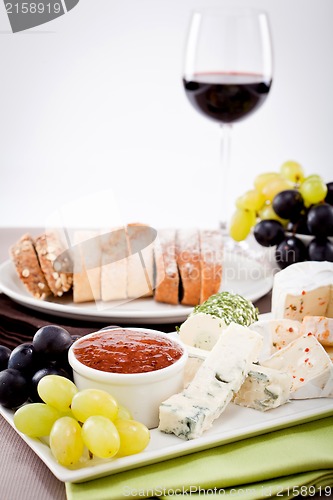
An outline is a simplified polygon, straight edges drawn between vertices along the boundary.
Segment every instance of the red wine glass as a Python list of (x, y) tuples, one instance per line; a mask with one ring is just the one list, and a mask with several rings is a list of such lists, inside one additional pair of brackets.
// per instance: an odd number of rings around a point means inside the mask
[(184, 88), (191, 105), (205, 117), (222, 126), (221, 173), (222, 193), (220, 191), (221, 203), (220, 226), (226, 230), (229, 215), (231, 190), (229, 185), (230, 149), (230, 133), (232, 124), (249, 116), (261, 106), (266, 99), (272, 84), (272, 51), (270, 30), (266, 13), (251, 8), (235, 7), (228, 8), (214, 7), (194, 11), (192, 16), (186, 46), (183, 79)]

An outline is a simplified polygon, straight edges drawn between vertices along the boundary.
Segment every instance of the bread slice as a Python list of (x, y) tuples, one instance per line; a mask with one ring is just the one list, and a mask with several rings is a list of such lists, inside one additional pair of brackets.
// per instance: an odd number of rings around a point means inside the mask
[(73, 281), (73, 275), (70, 271), (69, 273), (55, 271), (53, 264), (57, 257), (67, 250), (67, 248), (60, 235), (57, 231), (48, 231), (35, 238), (35, 246), (41, 268), (50, 289), (55, 296), (61, 297), (63, 294), (71, 289)]
[(201, 280), (200, 303), (202, 303), (208, 299), (212, 295), (218, 293), (221, 285), (223, 268), (222, 264), (223, 260), (223, 238), (220, 230), (200, 230), (199, 234), (200, 240), (200, 260)]
[(199, 233), (198, 229), (187, 228), (183, 228), (176, 231), (176, 257), (181, 281), (180, 290), (180, 300), (181, 304), (194, 306), (200, 304), (201, 276), (200, 253), (200, 248)]
[(135, 298), (153, 296), (153, 283), (154, 261), (152, 235), (152, 228), (144, 224), (132, 223), (133, 224), (128, 224), (126, 230), (128, 239), (129, 253), (127, 264), (127, 294), (128, 298)]
[(127, 236), (125, 227), (117, 227), (119, 228), (110, 229), (110, 231), (101, 233), (100, 237), (102, 254), (101, 257), (101, 301), (122, 300), (127, 298), (127, 279), (128, 257), (129, 253)]
[(48, 285), (38, 259), (35, 248), (33, 239), (29, 234), (25, 234), (15, 244), (10, 247), (9, 253), (19, 278), (29, 292), (37, 299), (45, 300), (52, 293)]
[(154, 246), (155, 272), (155, 293), (154, 297), (156, 301), (175, 305), (179, 303), (179, 283), (180, 283), (176, 257), (176, 229), (163, 229), (159, 230)]
[(101, 296), (101, 289), (100, 285), (101, 279), (101, 263), (102, 255), (99, 231), (85, 230), (80, 230), (74, 232), (73, 242), (76, 250), (74, 256), (73, 291), (73, 299), (74, 303), (94, 301), (100, 300)]

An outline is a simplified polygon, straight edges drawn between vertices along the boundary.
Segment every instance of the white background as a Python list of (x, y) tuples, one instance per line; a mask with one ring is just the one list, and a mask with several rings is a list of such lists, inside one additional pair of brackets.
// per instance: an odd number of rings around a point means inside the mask
[[(80, 225), (109, 225), (116, 214), (125, 221), (142, 221), (156, 226), (215, 225), (219, 218), (219, 187), (216, 182), (219, 166), (220, 131), (218, 126), (199, 115), (188, 103), (181, 84), (183, 49), (191, 9), (203, 5), (217, 5), (229, 2), (182, 0), (81, 0), (72, 11), (52, 22), (25, 32), (12, 34), (3, 4), (0, 5), (0, 226), (44, 226), (53, 211), (60, 208), (66, 214), (68, 202), (79, 208), (71, 221)], [(327, 181), (332, 180), (333, 136), (331, 121), (333, 114), (333, 28), (333, 0), (246, 0), (232, 3), (261, 7), (268, 12), (274, 40), (275, 68), (272, 90), (264, 106), (251, 117), (234, 126), (232, 141), (233, 197), (250, 187), (256, 173), (275, 170), (287, 159), (295, 159), (302, 163), (307, 173), (321, 173)]]

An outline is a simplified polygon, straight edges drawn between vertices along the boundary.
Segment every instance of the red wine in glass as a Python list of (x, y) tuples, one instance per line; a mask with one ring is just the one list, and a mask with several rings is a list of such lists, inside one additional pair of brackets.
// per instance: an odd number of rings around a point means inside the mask
[(189, 100), (196, 110), (211, 119), (221, 123), (232, 123), (241, 120), (259, 108), (265, 100), (269, 92), (271, 86), (272, 80), (265, 80), (262, 75), (253, 73), (240, 73), (236, 72), (232, 73), (214, 72), (210, 73), (197, 73), (189, 80), (183, 79), (184, 88)]

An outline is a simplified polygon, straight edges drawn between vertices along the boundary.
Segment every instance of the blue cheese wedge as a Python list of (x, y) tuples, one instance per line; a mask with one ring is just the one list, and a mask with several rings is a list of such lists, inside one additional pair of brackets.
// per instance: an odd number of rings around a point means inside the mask
[(238, 405), (247, 407), (262, 411), (266, 411), (280, 406), (284, 404), (289, 400), (292, 386), (292, 377), (290, 373), (284, 372), (270, 368), (253, 364), (242, 386), (235, 396), (233, 402)]
[(232, 322), (245, 326), (247, 326), (258, 320), (258, 312), (251, 302), (238, 295), (227, 292), (222, 292), (212, 296), (202, 304), (196, 307), (193, 312), (181, 326), (179, 330), (181, 340), (187, 345), (207, 350), (211, 350), (219, 338), (223, 330)]
[(320, 316), (307, 316), (303, 318), (301, 328), (303, 334), (312, 333), (323, 346), (332, 347), (333, 345), (333, 319)]
[[(256, 364), (252, 364), (247, 376), (239, 391), (235, 395), (233, 402), (238, 405), (252, 408), (256, 410), (263, 411), (275, 408), (284, 404), (289, 400), (292, 384), (292, 378), (291, 374), (270, 368), (261, 366)], [(185, 371), (185, 375), (184, 386), (186, 387), (194, 377), (195, 374), (209, 354), (208, 351), (196, 348), (188, 347), (188, 359)]]
[(333, 397), (333, 365), (331, 360), (324, 348), (312, 334), (306, 334), (292, 342), (266, 360), (261, 362), (263, 366), (287, 372), (291, 374), (292, 378), (291, 399), (304, 399), (322, 397)]
[(320, 316), (333, 317), (333, 263), (325, 262), (308, 261), (294, 264), (279, 272), (274, 277), (272, 299), (272, 314), (275, 319), (287, 318), (301, 321), (303, 317), (311, 315)]
[(283, 319), (276, 320), (272, 319), (261, 320), (250, 325), (250, 328), (263, 336), (264, 342), (262, 353), (260, 355), (259, 360), (268, 358), (270, 356), (275, 352), (281, 349), (297, 338), (299, 338), (302, 334), (301, 328), (302, 326), (301, 322), (295, 320)]
[(201, 436), (204, 431), (210, 428), (214, 420), (219, 417), (243, 383), (251, 366), (257, 359), (262, 346), (262, 337), (258, 334), (243, 326), (232, 323), (223, 331), (214, 347), (202, 364), (189, 385), (180, 393), (172, 396), (160, 405), (159, 418), (159, 430), (168, 433), (172, 433), (184, 439), (193, 439)]

